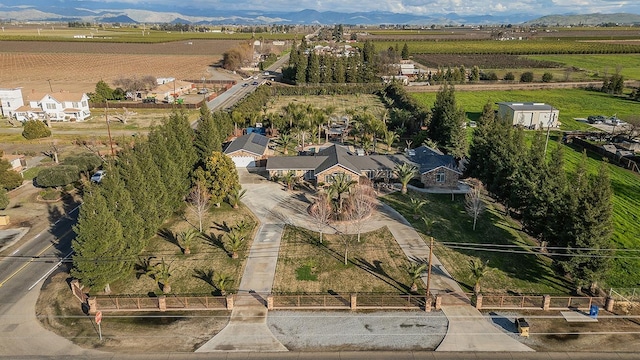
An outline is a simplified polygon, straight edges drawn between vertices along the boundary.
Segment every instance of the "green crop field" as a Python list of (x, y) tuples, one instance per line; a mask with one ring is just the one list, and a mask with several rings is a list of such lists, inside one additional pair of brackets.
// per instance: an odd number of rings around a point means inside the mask
[[(523, 40), (501, 41), (494, 40), (462, 41), (402, 41), (407, 43), (411, 54), (509, 54), (513, 55), (538, 54), (606, 54), (629, 53), (640, 53), (640, 45), (630, 44), (577, 41), (573, 39), (538, 39), (534, 40)], [(376, 50), (381, 51), (386, 49), (395, 42), (391, 41), (375, 41)]]
[[(544, 102), (556, 107), (560, 112), (561, 130), (577, 130), (592, 129), (589, 124), (574, 120), (574, 118), (585, 118), (590, 115), (596, 115), (601, 114), (609, 116), (615, 114), (622, 119), (640, 114), (640, 103), (598, 92), (576, 89), (554, 89), (552, 90), (522, 90), (500, 91), (476, 91), (470, 92), (456, 91), (456, 98), (458, 105), (463, 107), (467, 113), (467, 117), (471, 120), (475, 120), (480, 116), (483, 107), (487, 101), (498, 102)], [(431, 107), (435, 101), (436, 93), (412, 93), (411, 95), (426, 106)]]
[[(286, 40), (295, 38), (297, 34), (293, 33), (287, 34), (253, 33), (189, 32), (148, 30), (140, 28), (112, 28), (108, 29), (82, 28), (65, 28), (39, 28), (9, 28), (0, 33), (0, 40), (23, 41), (62, 41), (95, 42), (138, 43), (159, 43), (175, 41), (207, 39), (212, 40), (248, 40), (252, 38), (266, 40)], [(74, 38), (74, 36), (92, 36), (89, 38)]]
[(631, 79), (640, 80), (640, 57), (636, 54), (618, 54), (612, 55), (538, 55), (526, 56), (528, 58), (545, 61), (551, 61), (563, 64), (563, 66), (580, 68), (603, 76), (606, 74), (610, 75), (616, 72), (619, 67), (620, 73), (627, 79)]

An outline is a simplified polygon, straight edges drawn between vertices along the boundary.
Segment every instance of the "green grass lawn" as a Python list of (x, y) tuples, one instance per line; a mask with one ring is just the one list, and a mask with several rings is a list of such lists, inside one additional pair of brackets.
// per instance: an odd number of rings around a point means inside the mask
[(640, 57), (636, 54), (617, 54), (597, 55), (593, 54), (589, 55), (586, 54), (582, 55), (533, 55), (526, 57), (537, 60), (557, 62), (569, 67), (571, 66), (589, 71), (589, 72), (603, 76), (606, 74), (611, 75), (615, 73), (618, 66), (620, 69), (620, 73), (626, 79), (631, 79), (640, 80)]
[[(551, 266), (552, 261), (548, 258), (531, 253), (525, 246), (535, 244), (528, 236), (519, 230), (519, 225), (504, 216), (503, 212), (489, 203), (488, 209), (479, 217), (475, 232), (472, 228), (472, 218), (464, 211), (464, 197), (458, 194), (453, 201), (450, 194), (425, 194), (414, 192), (405, 195), (394, 193), (384, 197), (383, 201), (399, 211), (426, 238), (430, 235), (436, 239), (435, 253), (455, 279), (459, 282), (465, 291), (473, 291), (473, 282), (470, 276), (469, 261), (475, 257), (488, 262), (492, 269), (481, 282), (483, 293), (538, 294), (565, 294), (569, 292), (569, 283), (556, 275)], [(413, 219), (409, 198), (425, 199), (429, 202), (423, 209), (425, 217), (436, 222), (428, 233), (423, 221)], [(484, 251), (456, 248), (456, 244), (463, 246), (467, 244), (497, 244), (515, 246), (512, 248), (501, 248), (525, 253)]]
[[(574, 118), (585, 118), (590, 115), (603, 114), (609, 116), (616, 114), (620, 118), (624, 119), (632, 115), (640, 114), (640, 103), (598, 92), (576, 89), (555, 89), (551, 90), (522, 90), (500, 91), (474, 91), (470, 92), (456, 91), (456, 98), (458, 105), (464, 108), (470, 120), (475, 120), (480, 116), (483, 108), (487, 101), (496, 102), (542, 102), (547, 103), (559, 109), (560, 114), (561, 130), (580, 130), (593, 129), (589, 124), (576, 121)], [(436, 93), (412, 93), (411, 95), (424, 105), (431, 107), (435, 101)]]

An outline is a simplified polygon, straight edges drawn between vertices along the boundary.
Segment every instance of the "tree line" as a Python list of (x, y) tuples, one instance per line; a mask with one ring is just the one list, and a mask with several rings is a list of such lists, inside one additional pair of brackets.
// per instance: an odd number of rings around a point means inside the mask
[(230, 118), (220, 113), (212, 114), (205, 106), (201, 110), (200, 126), (195, 131), (190, 127), (187, 114), (181, 110), (176, 110), (159, 125), (152, 128), (146, 139), (136, 139), (134, 143), (124, 147), (115, 158), (109, 160), (104, 166), (106, 174), (100, 185), (87, 184), (84, 189), (84, 199), (77, 224), (74, 229), (77, 235), (72, 244), (74, 252), (72, 275), (91, 288), (109, 290), (109, 284), (131, 274), (138, 255), (146, 246), (150, 237), (157, 233), (163, 223), (173, 214), (182, 210), (187, 205), (185, 201), (195, 185), (203, 187), (211, 196), (212, 202), (218, 204), (235, 191), (240, 191), (237, 173), (232, 160), (221, 153), (222, 143), (231, 129)]
[(532, 236), (538, 239), (549, 252), (565, 274), (571, 278), (578, 290), (586, 286), (594, 293), (597, 289), (598, 282), (603, 280), (611, 264), (612, 206), (612, 191), (606, 162), (602, 163), (596, 175), (587, 171), (586, 152), (583, 156), (576, 170), (568, 175), (564, 168), (564, 152), (562, 144), (553, 147), (548, 160), (546, 154), (547, 140), (541, 132), (536, 132), (530, 146), (526, 145), (524, 130), (496, 118), (491, 103), (487, 103), (479, 120), (469, 152), (468, 175), (480, 179), (497, 200), (506, 206), (507, 211), (521, 218), (523, 229)]

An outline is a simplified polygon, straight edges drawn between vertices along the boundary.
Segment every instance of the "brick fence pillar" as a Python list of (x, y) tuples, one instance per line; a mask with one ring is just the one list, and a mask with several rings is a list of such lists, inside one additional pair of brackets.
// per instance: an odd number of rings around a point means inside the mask
[(232, 310), (234, 306), (234, 296), (233, 294), (229, 294), (225, 297), (226, 301), (226, 309), (228, 310)]
[(267, 309), (269, 310), (273, 310), (274, 306), (274, 298), (272, 294), (268, 294), (270, 295), (267, 295)]
[(428, 296), (425, 296), (425, 312), (431, 312), (432, 308), (432, 298), (430, 295), (426, 295)]
[(442, 296), (441, 294), (437, 294), (435, 300), (435, 310), (441, 310), (442, 300)]
[(550, 309), (550, 305), (551, 297), (550, 295), (543, 295), (542, 308), (544, 311), (548, 311)]
[(479, 310), (483, 308), (482, 307), (483, 298), (482, 294), (479, 293), (475, 295), (475, 308)]
[(89, 314), (94, 314), (98, 311), (97, 306), (97, 301), (96, 297), (90, 297), (88, 298)]
[(611, 297), (607, 297), (605, 301), (605, 310), (609, 312), (613, 312), (613, 308), (615, 303), (615, 300)]
[(166, 303), (166, 296), (162, 295), (160, 296), (158, 296), (158, 306), (160, 311), (166, 311), (167, 308)]
[(350, 294), (350, 309), (352, 310), (356, 310), (357, 306), (357, 295), (355, 294)]

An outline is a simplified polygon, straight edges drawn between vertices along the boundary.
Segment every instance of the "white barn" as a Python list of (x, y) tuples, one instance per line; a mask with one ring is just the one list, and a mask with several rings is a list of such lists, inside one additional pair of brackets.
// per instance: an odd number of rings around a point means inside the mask
[(555, 128), (559, 127), (560, 123), (558, 120), (559, 114), (559, 110), (550, 105), (543, 103), (528, 103), (506, 102), (498, 102), (498, 118), (504, 121), (510, 122), (514, 125), (519, 125), (531, 129), (545, 129), (549, 127)]

